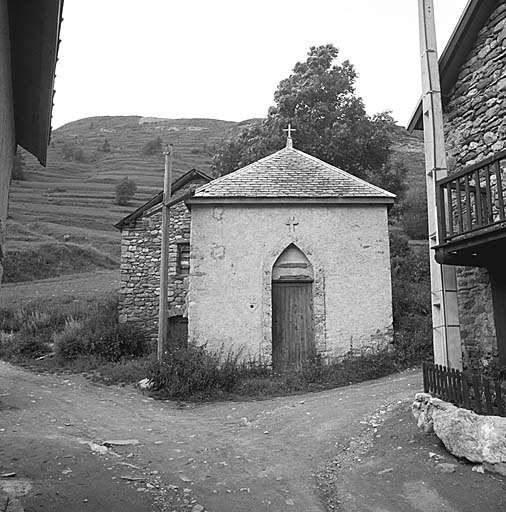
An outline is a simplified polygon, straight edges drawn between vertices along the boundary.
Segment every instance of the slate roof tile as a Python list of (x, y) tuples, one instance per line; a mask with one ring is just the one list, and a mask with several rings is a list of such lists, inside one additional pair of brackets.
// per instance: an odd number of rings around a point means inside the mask
[(383, 198), (387, 202), (391, 202), (395, 195), (350, 174), (342, 170), (299, 150), (287, 147), (232, 173), (217, 179), (197, 189), (194, 198), (333, 198)]

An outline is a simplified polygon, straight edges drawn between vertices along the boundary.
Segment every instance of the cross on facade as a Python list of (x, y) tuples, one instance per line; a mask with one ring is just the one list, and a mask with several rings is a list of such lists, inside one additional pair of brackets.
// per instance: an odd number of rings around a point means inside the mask
[(287, 132), (287, 143), (286, 147), (288, 148), (292, 148), (292, 142), (291, 133), (297, 130), (291, 128), (291, 124), (289, 123), (287, 129), (283, 129), (283, 131)]
[(295, 216), (292, 215), (287, 221), (285, 224), (285, 225), (289, 226), (289, 232), (291, 233), (295, 233), (295, 226), (297, 226), (299, 224), (295, 217)]

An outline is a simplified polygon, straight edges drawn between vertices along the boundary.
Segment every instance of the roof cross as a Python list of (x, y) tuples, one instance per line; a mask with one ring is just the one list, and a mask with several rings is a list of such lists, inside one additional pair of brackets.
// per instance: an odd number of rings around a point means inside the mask
[(286, 146), (287, 148), (291, 148), (293, 147), (292, 144), (291, 132), (297, 131), (295, 129), (291, 128), (291, 124), (289, 123), (287, 129), (283, 129), (283, 131), (287, 132), (287, 142)]

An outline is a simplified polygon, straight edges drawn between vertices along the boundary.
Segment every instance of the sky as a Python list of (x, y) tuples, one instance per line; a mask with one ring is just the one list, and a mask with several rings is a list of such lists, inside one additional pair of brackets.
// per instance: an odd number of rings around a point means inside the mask
[[(407, 124), (421, 93), (417, 0), (73, 0), (65, 0), (59, 57), (56, 71), (53, 128), (81, 118), (110, 115), (134, 115), (176, 118), (210, 118), (236, 121), (265, 116), (279, 81), (289, 76), (296, 62), (305, 60), (310, 47), (331, 43), (340, 49), (339, 61), (350, 60), (359, 74), (355, 92), (363, 98), (368, 114), (389, 110), (400, 125)], [(443, 50), (466, 4), (467, 0), (434, 0), (439, 54)]]

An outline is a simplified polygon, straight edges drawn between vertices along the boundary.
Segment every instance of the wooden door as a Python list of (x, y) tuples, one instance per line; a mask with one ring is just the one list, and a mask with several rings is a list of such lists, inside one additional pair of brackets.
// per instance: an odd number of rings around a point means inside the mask
[(283, 371), (293, 368), (299, 368), (303, 362), (308, 360), (315, 356), (313, 317), (312, 282), (304, 281), (272, 281), (272, 354), (273, 370), (278, 371)]
[(188, 345), (188, 319), (181, 316), (175, 316), (173, 317), (169, 317), (168, 322), (168, 339), (170, 348), (175, 349), (182, 348), (186, 348)]

